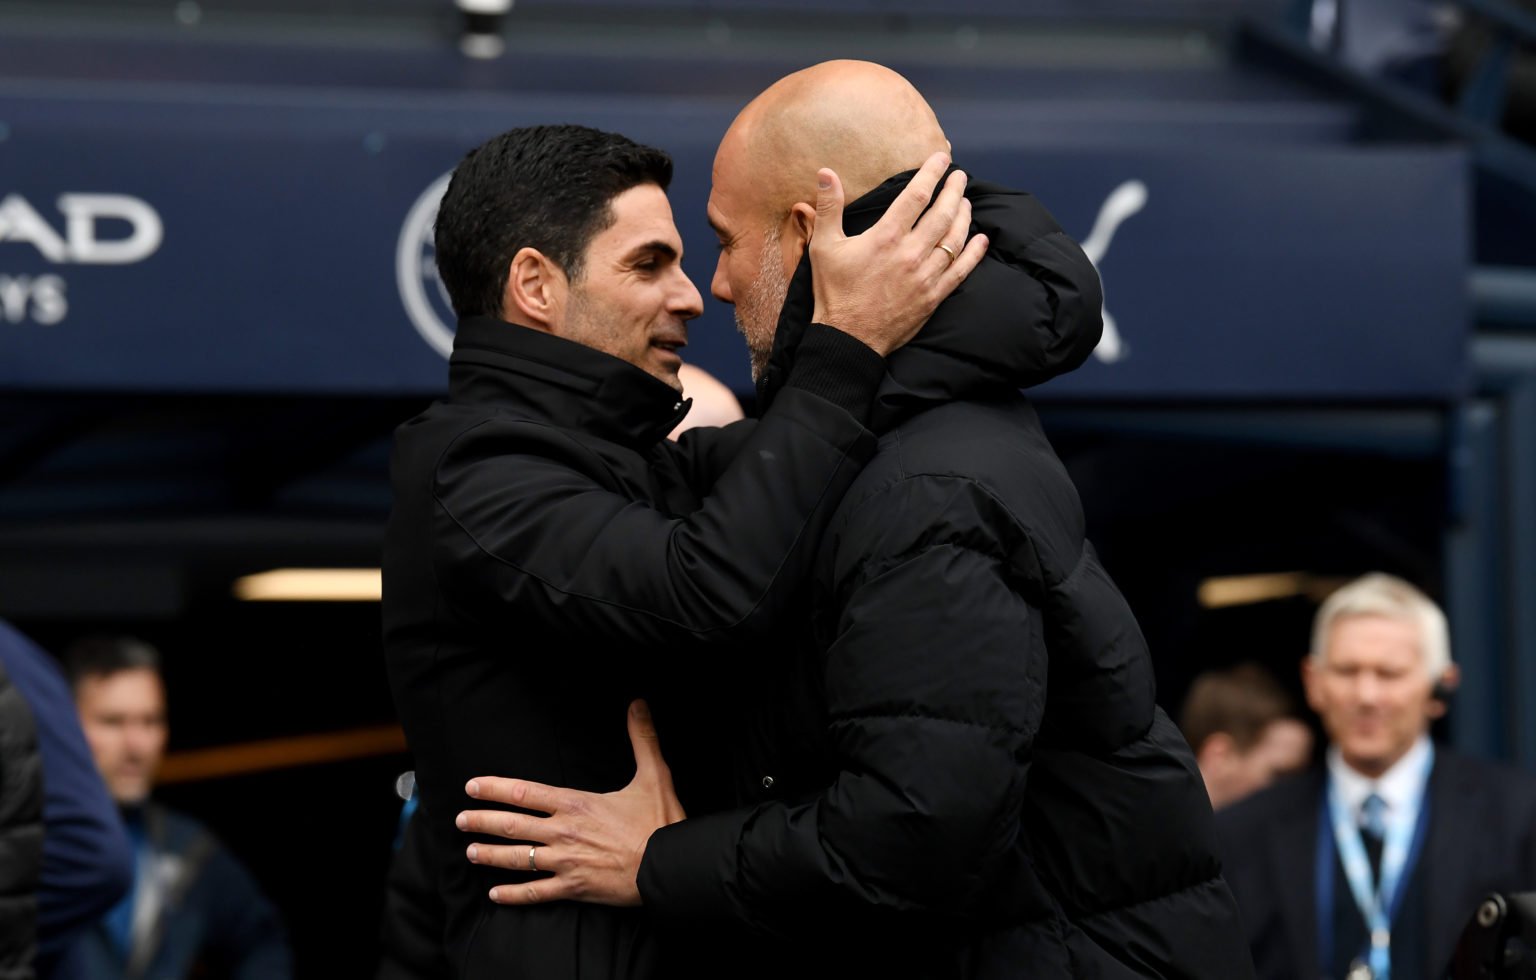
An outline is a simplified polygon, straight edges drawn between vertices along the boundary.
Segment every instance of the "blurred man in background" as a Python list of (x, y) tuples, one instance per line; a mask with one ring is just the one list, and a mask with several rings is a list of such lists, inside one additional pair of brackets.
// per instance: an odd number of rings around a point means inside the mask
[(1431, 743), (1430, 724), (1442, 715), (1459, 676), (1450, 656), (1448, 627), (1442, 611), (1416, 587), (1396, 577), (1371, 573), (1346, 585), (1324, 601), (1315, 619), (1311, 652), (1302, 669), (1308, 703), (1320, 716), (1328, 741), (1326, 762), (1303, 776), (1281, 782), (1218, 814), (1229, 882), (1237, 896), (1260, 980), (1324, 977), (1333, 980), (1434, 980), (1444, 975), (1461, 931), (1486, 893), (1536, 888), (1536, 776), (1462, 756)]
[(69, 954), (71, 964), (93, 980), (141, 977), (167, 978), (226, 977), (241, 980), (282, 980), (291, 976), (290, 956), (280, 919), (247, 870), (197, 821), (150, 801), (151, 790), (165, 750), (167, 735), (166, 702), (158, 652), (146, 643), (129, 637), (89, 637), (71, 646), (64, 658), (84, 732), (101, 775), (119, 807), (135, 851), (135, 873), (131, 892), (76, 941)]
[(1268, 671), (1256, 664), (1244, 663), (1229, 668), (1204, 672), (1193, 681), (1180, 712), (1180, 727), (1194, 752), (1213, 807), (1219, 810), (1289, 774), (1304, 768), (1310, 760), (1314, 742), (1311, 729), (1297, 716), (1294, 701)]
[(702, 426), (723, 426), (746, 417), (740, 402), (728, 386), (704, 369), (685, 362), (678, 370), (678, 378), (682, 386), (683, 397), (692, 401), (689, 412), (668, 436), (674, 440), (686, 430)]

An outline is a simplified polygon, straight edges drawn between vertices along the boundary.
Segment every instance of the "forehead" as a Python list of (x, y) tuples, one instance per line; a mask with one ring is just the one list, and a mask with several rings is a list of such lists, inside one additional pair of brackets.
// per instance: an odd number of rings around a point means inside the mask
[(77, 699), (81, 706), (88, 710), (127, 711), (159, 711), (164, 703), (163, 685), (157, 673), (147, 668), (132, 668), (105, 675), (87, 676), (80, 681), (77, 688)]
[(1414, 661), (1422, 656), (1422, 647), (1416, 624), (1408, 620), (1376, 614), (1360, 614), (1341, 617), (1331, 626), (1327, 647), (1328, 658), (1335, 660), (1345, 658), (1353, 660)]
[(711, 190), (706, 207), (710, 221), (719, 229), (737, 230), (735, 226), (741, 222), (745, 199), (741, 169), (741, 161), (743, 154), (740, 149), (741, 140), (738, 130), (732, 130), (722, 142), (715, 157), (711, 173)]
[(609, 201), (613, 222), (595, 236), (589, 246), (589, 254), (596, 255), (620, 256), (634, 249), (653, 243), (663, 244), (681, 253), (681, 242), (666, 193), (656, 184), (642, 184), (622, 192)]

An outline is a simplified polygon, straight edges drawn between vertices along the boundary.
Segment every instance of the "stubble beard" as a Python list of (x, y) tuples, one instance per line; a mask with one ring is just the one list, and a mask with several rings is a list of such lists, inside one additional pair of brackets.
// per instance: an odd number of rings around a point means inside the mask
[(751, 360), (751, 370), (754, 383), (761, 379), (767, 367), (776, 333), (778, 321), (788, 290), (788, 276), (785, 272), (778, 229), (771, 227), (764, 237), (758, 274), (735, 307), (735, 317), (738, 329), (746, 341)]

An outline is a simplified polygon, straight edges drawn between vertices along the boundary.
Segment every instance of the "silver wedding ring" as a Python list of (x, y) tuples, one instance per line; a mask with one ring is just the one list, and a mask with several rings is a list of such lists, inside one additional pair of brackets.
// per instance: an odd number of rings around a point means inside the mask
[(528, 867), (530, 871), (536, 872), (539, 870), (536, 864), (535, 855), (536, 847), (530, 846), (528, 853)]
[(953, 248), (943, 243), (938, 243), (936, 247), (944, 251), (948, 256), (951, 263), (957, 258), (957, 254)]

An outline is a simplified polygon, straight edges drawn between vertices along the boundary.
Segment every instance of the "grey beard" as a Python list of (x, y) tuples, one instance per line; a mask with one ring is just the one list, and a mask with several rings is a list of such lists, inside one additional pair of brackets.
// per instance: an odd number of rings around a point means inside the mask
[(775, 227), (765, 234), (757, 278), (746, 288), (746, 294), (735, 307), (735, 317), (738, 329), (746, 341), (751, 359), (752, 377), (755, 384), (765, 372), (771, 354), (778, 321), (788, 290), (788, 277), (784, 269), (778, 231)]

